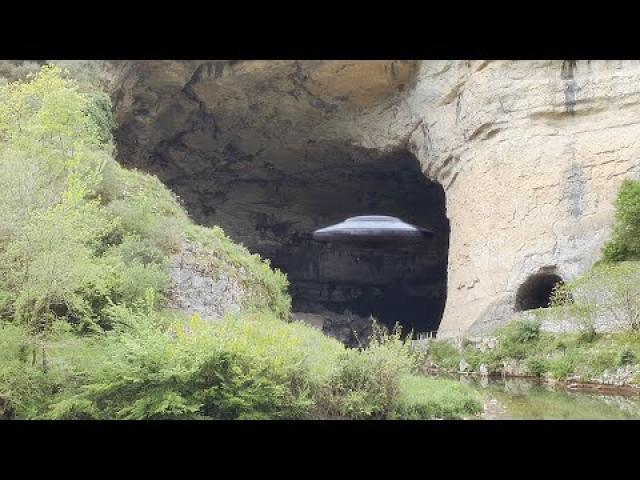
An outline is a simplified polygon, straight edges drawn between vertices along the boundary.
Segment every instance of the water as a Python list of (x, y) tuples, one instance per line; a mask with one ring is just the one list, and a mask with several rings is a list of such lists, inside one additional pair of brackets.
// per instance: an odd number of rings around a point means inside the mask
[(587, 392), (577, 392), (558, 387), (547, 386), (533, 380), (514, 379), (510, 380), (480, 380), (462, 377), (461, 381), (468, 384), (480, 392), (484, 405), (483, 419), (499, 420), (506, 419), (537, 420), (617, 420), (640, 419), (640, 396), (616, 395)]

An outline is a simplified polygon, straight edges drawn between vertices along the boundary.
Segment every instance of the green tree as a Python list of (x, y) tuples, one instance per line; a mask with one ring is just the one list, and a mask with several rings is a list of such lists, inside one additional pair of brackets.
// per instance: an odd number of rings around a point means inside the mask
[(640, 181), (625, 180), (622, 184), (615, 204), (616, 210), (615, 222), (612, 240), (605, 245), (603, 252), (605, 261), (616, 261), (640, 259)]

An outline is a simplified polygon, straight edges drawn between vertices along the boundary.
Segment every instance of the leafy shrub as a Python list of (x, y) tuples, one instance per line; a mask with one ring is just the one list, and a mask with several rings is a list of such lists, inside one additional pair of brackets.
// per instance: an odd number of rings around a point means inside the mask
[(591, 324), (585, 327), (587, 328), (582, 328), (579, 332), (578, 341), (581, 343), (591, 343), (595, 341), (598, 335), (593, 324)]
[(631, 331), (640, 329), (640, 263), (626, 261), (617, 263), (603, 263), (593, 268), (568, 285), (576, 298), (577, 306), (593, 319), (599, 315), (608, 316), (620, 326)]
[(538, 351), (542, 345), (539, 340), (541, 340), (540, 323), (539, 319), (518, 319), (496, 331), (498, 338), (498, 345), (494, 356), (496, 360), (509, 358), (518, 359), (523, 359)]
[(90, 93), (88, 105), (86, 111), (91, 121), (96, 127), (96, 135), (99, 142), (108, 147), (112, 146), (114, 141), (113, 132), (115, 125), (111, 113), (112, 109), (111, 98), (104, 92), (98, 91), (94, 91)]
[(561, 356), (548, 362), (548, 371), (552, 374), (555, 379), (560, 380), (564, 380), (569, 376), (574, 373), (575, 367), (575, 361), (573, 357), (569, 355), (561, 355)]
[(322, 415), (329, 418), (342, 418), (355, 419), (376, 418), (381, 419), (390, 417), (396, 409), (399, 392), (399, 380), (401, 376), (413, 372), (417, 366), (417, 359), (409, 344), (402, 340), (400, 328), (396, 328), (391, 334), (378, 329), (365, 350), (347, 350), (339, 357), (334, 375), (320, 392), (319, 408)]
[(211, 268), (232, 275), (241, 275), (247, 289), (256, 293), (246, 307), (274, 310), (281, 318), (288, 318), (290, 307), (286, 276), (271, 269), (269, 263), (232, 242), (219, 230), (192, 226), (177, 197), (155, 177), (120, 167), (110, 156), (113, 150), (111, 131), (113, 125), (108, 97), (98, 91), (82, 92), (65, 71), (56, 66), (47, 66), (26, 81), (0, 86), (0, 275), (0, 311), (3, 317), (29, 323), (35, 330), (44, 331), (57, 319), (66, 319), (84, 332), (110, 327), (105, 308), (114, 303), (135, 303), (149, 288), (161, 299), (169, 284), (168, 260), (182, 248), (188, 231), (195, 232), (217, 262)]
[(520, 343), (530, 343), (536, 341), (540, 336), (540, 320), (522, 320), (514, 323), (512, 329), (508, 331), (510, 340)]
[(532, 357), (527, 359), (526, 364), (528, 371), (533, 375), (538, 377), (542, 376), (546, 373), (549, 368), (548, 362), (545, 359), (537, 357)]
[(457, 370), (460, 362), (461, 356), (460, 352), (449, 342), (442, 340), (431, 340), (429, 343), (427, 353), (429, 360), (442, 368), (449, 369), (453, 369)]
[(590, 355), (585, 360), (592, 374), (598, 375), (602, 373), (606, 370), (616, 369), (619, 364), (619, 357), (616, 351), (612, 350), (597, 350), (590, 353)]
[(94, 348), (95, 360), (75, 368), (84, 372), (84, 381), (73, 390), (58, 396), (45, 415), (49, 418), (76, 419), (84, 418), (159, 419), (243, 419), (322, 418), (360, 419), (373, 418), (456, 418), (478, 411), (477, 399), (466, 387), (439, 379), (427, 379), (410, 375), (415, 368), (415, 357), (398, 333), (382, 334), (365, 350), (348, 350), (342, 344), (303, 324), (283, 322), (272, 315), (260, 314), (227, 317), (224, 322), (207, 323), (196, 316), (188, 321), (162, 319), (149, 305), (140, 304), (137, 309), (113, 307), (113, 315), (119, 318), (113, 331), (101, 335), (102, 339)]
[(305, 367), (300, 340), (296, 346), (295, 327), (272, 318), (228, 318), (226, 323), (208, 323), (195, 316), (188, 322), (172, 321), (169, 328), (163, 327), (163, 320), (148, 309), (142, 308), (138, 311), (127, 310), (128, 318), (121, 316), (113, 332), (104, 334), (101, 357), (107, 357), (113, 360), (92, 363), (85, 384), (74, 394), (61, 399), (53, 405), (48, 416), (52, 418), (147, 419), (189, 419), (296, 418), (304, 414), (309, 405), (303, 383), (300, 388), (291, 386), (304, 379)]
[(625, 180), (621, 185), (615, 205), (616, 209), (616, 214), (613, 237), (604, 247), (603, 254), (605, 260), (615, 262), (626, 260), (640, 259), (640, 181)]
[(58, 323), (53, 325), (51, 334), (46, 338), (32, 335), (28, 328), (24, 325), (8, 323), (0, 323), (0, 395), (11, 408), (17, 418), (33, 418), (43, 414), (59, 393), (75, 384), (77, 377), (73, 367), (67, 362), (60, 359), (56, 350), (63, 351), (67, 359), (79, 355), (80, 350), (90, 344), (81, 342)]
[(628, 348), (624, 348), (626, 349), (621, 350), (619, 354), (619, 360), (618, 362), (620, 366), (623, 366), (635, 363), (638, 360), (634, 351)]

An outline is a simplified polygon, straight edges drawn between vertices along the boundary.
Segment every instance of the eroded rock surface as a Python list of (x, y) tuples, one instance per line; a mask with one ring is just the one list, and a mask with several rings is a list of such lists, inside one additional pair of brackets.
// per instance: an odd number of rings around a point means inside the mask
[(247, 300), (247, 296), (251, 293), (241, 281), (238, 275), (231, 275), (223, 269), (211, 267), (211, 253), (196, 243), (185, 242), (180, 252), (173, 257), (169, 269), (171, 281), (168, 302), (169, 307), (191, 315), (198, 314), (205, 319), (213, 320), (222, 318), (228, 313), (237, 313)]
[(528, 277), (543, 270), (555, 273), (565, 280), (571, 279), (587, 269), (599, 258), (602, 245), (609, 236), (613, 217), (613, 202), (622, 178), (637, 178), (639, 172), (640, 96), (640, 63), (636, 61), (440, 61), (422, 62), (416, 86), (408, 101), (421, 123), (412, 134), (411, 143), (427, 174), (443, 184), (447, 197), (447, 214), (451, 222), (448, 296), (446, 309), (439, 333), (441, 337), (461, 334), (472, 326), (488, 322), (501, 323), (514, 313), (516, 291)]

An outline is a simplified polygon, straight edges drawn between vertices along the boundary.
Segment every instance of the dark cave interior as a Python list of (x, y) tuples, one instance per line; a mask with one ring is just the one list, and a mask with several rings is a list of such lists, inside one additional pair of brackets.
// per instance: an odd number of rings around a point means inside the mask
[[(337, 144), (325, 145), (314, 144), (306, 149), (282, 149), (262, 158), (235, 158), (196, 178), (185, 176), (164, 180), (184, 201), (191, 215), (200, 223), (220, 225), (233, 239), (271, 260), (272, 265), (288, 274), (294, 311), (329, 315), (347, 311), (362, 317), (373, 316), (387, 327), (399, 322), (405, 331), (425, 332), (437, 330), (445, 306), (449, 229), (443, 187), (424, 176), (415, 157), (405, 149), (384, 152)], [(434, 230), (434, 235), (420, 244), (379, 246), (317, 242), (311, 238), (315, 229), (342, 221), (347, 217), (372, 214), (396, 216), (405, 221)]]
[(564, 283), (561, 277), (554, 273), (547, 273), (541, 272), (530, 276), (519, 288), (516, 294), (516, 300), (515, 311), (522, 311), (549, 307), (553, 292), (555, 287)]

